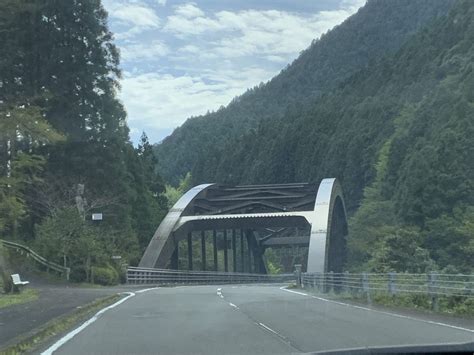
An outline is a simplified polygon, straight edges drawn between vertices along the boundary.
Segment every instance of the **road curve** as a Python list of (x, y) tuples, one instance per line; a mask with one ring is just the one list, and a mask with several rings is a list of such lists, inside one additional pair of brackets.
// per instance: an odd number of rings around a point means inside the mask
[(53, 354), (287, 354), (369, 346), (466, 342), (474, 340), (474, 325), (467, 327), (456, 327), (409, 317), (402, 317), (392, 314), (330, 302), (307, 295), (286, 291), (276, 286), (263, 285), (241, 286), (226, 285), (222, 286), (190, 286), (170, 288), (159, 288), (137, 293), (116, 307), (108, 310), (73, 337), (61, 345)]

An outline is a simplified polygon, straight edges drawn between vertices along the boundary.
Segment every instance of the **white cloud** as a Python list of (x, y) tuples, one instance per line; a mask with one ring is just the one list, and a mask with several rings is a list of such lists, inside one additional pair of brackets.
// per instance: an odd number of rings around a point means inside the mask
[[(309, 46), (312, 40), (341, 22), (357, 10), (366, 0), (342, 0), (334, 10), (314, 13), (302, 13), (279, 10), (267, 10), (245, 9), (212, 12), (208, 9), (193, 2), (172, 6), (164, 0), (102, 0), (110, 14), (112, 27), (122, 55), (123, 74), (121, 98), (128, 112), (129, 123), (134, 132), (144, 129), (159, 136), (182, 124), (188, 117), (203, 114), (227, 104), (235, 97), (243, 93), (249, 88), (266, 81), (278, 73), (281, 68), (296, 58), (300, 52)], [(162, 14), (160, 19), (156, 13)], [(289, 5), (294, 0), (288, 0)]]
[(342, 21), (355, 11), (353, 6), (332, 11), (324, 11), (311, 15), (307, 15), (274, 10), (261, 11), (257, 10), (245, 10), (236, 12), (222, 11), (206, 16), (204, 12), (194, 5), (186, 4), (194, 10), (182, 10), (183, 7), (178, 7), (173, 15), (167, 17), (163, 30), (182, 38), (188, 38), (220, 35), (220, 40), (208, 43), (206, 50), (201, 52), (212, 52), (219, 56), (226, 58), (233, 58), (253, 55), (266, 56), (274, 59), (278, 56), (285, 59), (307, 47), (312, 40)]
[(175, 10), (176, 15), (182, 17), (192, 19), (190, 18), (200, 17), (204, 16), (204, 12), (200, 9), (199, 9), (195, 3), (188, 3), (186, 4), (177, 6)]
[(126, 44), (120, 47), (121, 57), (123, 61), (129, 61), (146, 60), (155, 59), (169, 54), (170, 50), (168, 46), (160, 40), (154, 40), (150, 43), (142, 42), (135, 42), (130, 44)]
[(215, 71), (211, 70), (205, 71), (202, 76), (185, 75), (175, 76), (169, 74), (149, 73), (134, 75), (126, 72), (122, 84), (121, 96), (126, 104), (130, 125), (157, 129), (174, 128), (182, 123), (184, 118), (194, 115), (204, 114), (209, 110), (216, 110), (222, 105), (226, 105), (236, 96), (242, 94), (244, 88), (252, 87), (260, 82), (269, 80), (274, 73), (260, 68), (247, 68), (239, 72), (228, 70)]
[(125, 5), (119, 6), (115, 9), (110, 12), (110, 16), (123, 22), (124, 23), (142, 27), (148, 27), (153, 28), (159, 26), (160, 22), (159, 18), (151, 8), (146, 7), (142, 5), (135, 5), (131, 4), (129, 5)]
[(109, 13), (109, 18), (115, 22), (116, 24), (126, 28), (125, 30), (121, 29), (121, 31), (116, 32), (115, 37), (117, 40), (130, 39), (147, 30), (159, 28), (161, 22), (159, 17), (158, 17), (153, 9), (142, 3), (134, 2), (106, 0), (104, 1), (104, 5), (107, 9)]

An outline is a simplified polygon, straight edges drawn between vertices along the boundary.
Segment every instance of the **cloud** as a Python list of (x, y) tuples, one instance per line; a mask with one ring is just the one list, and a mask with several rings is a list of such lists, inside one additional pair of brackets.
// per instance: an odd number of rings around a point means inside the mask
[(126, 104), (130, 126), (134, 127), (138, 126), (150, 129), (172, 129), (181, 124), (187, 116), (204, 114), (210, 110), (215, 110), (228, 103), (236, 96), (242, 94), (243, 88), (251, 87), (260, 82), (267, 81), (275, 73), (256, 67), (243, 69), (240, 73), (232, 70), (206, 70), (200, 76), (190, 75), (174, 76), (169, 74), (151, 73), (145, 73), (136, 75), (131, 73), (125, 73), (122, 85), (121, 97)]
[(175, 13), (167, 18), (163, 30), (173, 34), (180, 38), (202, 38), (206, 36), (211, 38), (219, 34), (219, 39), (208, 43), (205, 53), (212, 52), (221, 57), (228, 58), (256, 55), (274, 59), (278, 57), (288, 59), (288, 55), (297, 53), (309, 45), (313, 39), (318, 37), (336, 24), (341, 22), (355, 11), (352, 0), (345, 8), (329, 11), (323, 11), (315, 14), (309, 15), (273, 10), (263, 10), (221, 11), (207, 15), (194, 4), (188, 4), (177, 7)]
[(109, 13), (109, 18), (117, 25), (121, 27), (121, 30), (116, 32), (115, 39), (120, 40), (132, 38), (142, 33), (147, 30), (160, 28), (160, 19), (156, 14), (154, 10), (145, 4), (141, 3), (106, 0), (104, 4)]
[(129, 5), (123, 5), (118, 7), (110, 12), (110, 16), (123, 22), (124, 23), (142, 27), (148, 27), (153, 28), (159, 26), (160, 22), (159, 18), (151, 8), (146, 7), (142, 5), (135, 5), (131, 4)]
[(195, 3), (189, 3), (175, 7), (175, 15), (190, 19), (204, 16), (204, 12), (200, 9), (199, 9)]
[[(124, 74), (120, 96), (128, 112), (129, 124), (134, 133), (145, 129), (156, 141), (185, 121), (188, 117), (202, 114), (228, 104), (232, 99), (261, 82), (265, 82), (278, 73), (286, 64), (294, 60), (311, 42), (355, 12), (366, 0), (339, 0), (331, 11), (309, 12), (288, 11), (283, 7), (272, 9), (245, 9), (212, 11), (210, 7), (198, 6), (194, 1), (171, 6), (164, 0), (102, 0), (110, 15), (112, 29), (116, 34), (116, 42), (121, 51)], [(281, 0), (288, 3), (287, 8), (297, 9), (292, 0)]]
[(170, 49), (166, 44), (159, 40), (154, 40), (149, 43), (145, 42), (134, 42), (130, 44), (126, 44), (120, 47), (121, 57), (123, 61), (130, 61), (147, 60), (156, 59), (159, 57), (168, 55), (170, 53)]

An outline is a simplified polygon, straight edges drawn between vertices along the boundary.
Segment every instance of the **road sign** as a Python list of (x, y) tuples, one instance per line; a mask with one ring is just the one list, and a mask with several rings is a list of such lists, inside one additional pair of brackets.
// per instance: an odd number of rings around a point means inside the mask
[(100, 221), (104, 218), (103, 217), (102, 213), (96, 213), (92, 214), (92, 220), (95, 221)]

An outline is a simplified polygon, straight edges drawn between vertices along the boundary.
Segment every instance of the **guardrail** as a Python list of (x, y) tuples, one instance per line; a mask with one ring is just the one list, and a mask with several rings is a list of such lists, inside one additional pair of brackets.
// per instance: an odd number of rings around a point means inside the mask
[(52, 262), (41, 256), (28, 247), (18, 243), (0, 239), (0, 243), (7, 248), (13, 249), (22, 254), (26, 254), (27, 257), (32, 257), (33, 261), (34, 260), (45, 267), (46, 267), (47, 271), (52, 270), (57, 272), (64, 276), (69, 281), (70, 269), (54, 262)]
[(295, 275), (291, 274), (271, 275), (243, 273), (219, 272), (191, 271), (147, 268), (129, 267), (127, 270), (127, 283), (130, 284), (226, 284), (249, 283), (280, 283), (295, 280)]
[(474, 299), (474, 275), (454, 274), (441, 274), (437, 273), (423, 274), (419, 274), (397, 273), (393, 272), (384, 274), (378, 273), (364, 273), (360, 274), (338, 273), (301, 273), (300, 283), (303, 288), (314, 288), (321, 292), (325, 292), (346, 293), (359, 296), (365, 295), (368, 301), (371, 302), (371, 295), (378, 293), (385, 293), (394, 296), (401, 294), (423, 294), (431, 297), (432, 307), (435, 311), (438, 307), (438, 298), (443, 296), (452, 297), (464, 297)]

